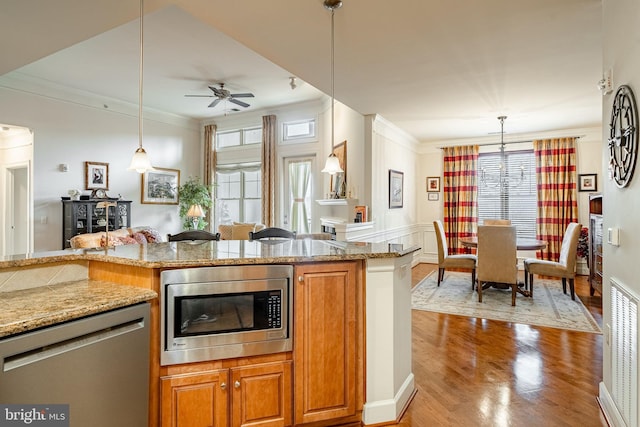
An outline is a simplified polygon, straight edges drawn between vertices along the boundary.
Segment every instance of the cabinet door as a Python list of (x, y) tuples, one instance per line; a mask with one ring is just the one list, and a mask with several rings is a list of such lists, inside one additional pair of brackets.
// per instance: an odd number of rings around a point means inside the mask
[(178, 375), (161, 378), (161, 421), (163, 427), (226, 427), (228, 423), (228, 370), (218, 370), (192, 374)]
[(357, 353), (356, 324), (356, 263), (345, 262), (343, 263), (323, 263), (297, 266), (295, 272), (294, 313), (295, 317), (294, 354), (294, 380), (295, 386), (294, 403), (296, 424), (319, 421), (353, 415), (356, 411), (356, 388), (357, 378), (356, 357)]
[(233, 390), (231, 407), (232, 411), (231, 422), (232, 427), (249, 426), (272, 427), (290, 426), (292, 417), (292, 384), (291, 373), (292, 369), (290, 361), (281, 362), (234, 368), (231, 371)]

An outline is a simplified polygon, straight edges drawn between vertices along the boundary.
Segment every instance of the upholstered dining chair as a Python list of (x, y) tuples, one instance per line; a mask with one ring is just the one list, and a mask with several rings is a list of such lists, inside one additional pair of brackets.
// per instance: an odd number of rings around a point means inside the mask
[(543, 260), (532, 258), (528, 258), (524, 260), (525, 276), (525, 288), (528, 289), (530, 294), (533, 295), (533, 275), (554, 277), (562, 279), (563, 293), (566, 294), (567, 279), (569, 283), (571, 299), (575, 301), (575, 291), (574, 282), (576, 270), (576, 255), (578, 242), (582, 225), (574, 222), (568, 225), (565, 231), (561, 245), (559, 258), (558, 262), (547, 260)]
[(436, 235), (438, 248), (438, 273), (437, 286), (439, 286), (441, 281), (444, 279), (444, 273), (446, 269), (467, 269), (471, 270), (471, 289), (474, 290), (476, 271), (476, 256), (472, 254), (459, 254), (449, 255), (448, 250), (448, 246), (444, 229), (442, 222), (436, 219), (433, 223)]
[(505, 219), (486, 219), (483, 221), (483, 225), (493, 225), (510, 226), (511, 224), (511, 220)]
[(477, 287), (478, 297), (478, 301), (482, 303), (482, 293), (483, 289), (487, 289), (494, 284), (504, 284), (510, 286), (512, 291), (512, 306), (516, 306), (516, 294), (518, 290), (517, 270), (517, 244), (516, 227), (512, 226), (494, 226), (484, 225), (478, 226), (477, 267), (478, 283)]
[(212, 233), (202, 230), (188, 230), (173, 235), (169, 234), (167, 236), (167, 240), (170, 242), (191, 240), (189, 241), (200, 240), (208, 240), (210, 241), (214, 240), (216, 241), (220, 240), (220, 233)]
[(249, 232), (249, 240), (272, 239), (274, 238), (279, 239), (296, 239), (296, 234), (295, 232), (276, 227), (268, 227), (259, 231)]

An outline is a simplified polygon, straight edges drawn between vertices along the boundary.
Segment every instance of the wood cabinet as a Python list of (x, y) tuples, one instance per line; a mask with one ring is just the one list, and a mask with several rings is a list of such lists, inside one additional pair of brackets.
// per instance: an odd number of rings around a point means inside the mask
[(267, 427), (290, 426), (292, 418), (292, 363), (289, 361), (269, 364), (255, 365), (235, 368), (231, 370), (231, 383), (233, 387), (231, 409), (231, 426), (262, 426)]
[(292, 411), (292, 372), (291, 361), (282, 361), (193, 373), (172, 375), (161, 378), (161, 418), (163, 427), (236, 427), (247, 426), (264, 427), (287, 426), (291, 425)]
[(228, 370), (223, 370), (171, 376), (161, 378), (161, 418), (163, 427), (220, 427), (228, 425)]
[(340, 262), (297, 265), (295, 269), (294, 310), (295, 321), (294, 336), (294, 381), (295, 387), (294, 420), (296, 425), (355, 416), (362, 408), (362, 404), (358, 400), (359, 393), (363, 387), (359, 369), (358, 311), (356, 277), (357, 267), (355, 262)]
[(591, 194), (589, 202), (589, 273), (590, 295), (594, 295), (596, 290), (602, 295), (602, 280), (603, 276), (602, 263), (603, 224), (602, 211), (602, 194)]
[(117, 205), (108, 208), (108, 216), (106, 215), (105, 208), (98, 208), (97, 204), (105, 200), (82, 200), (78, 201), (66, 200), (62, 201), (63, 214), (62, 245), (63, 249), (70, 247), (69, 239), (78, 234), (90, 233), (104, 231), (108, 220), (109, 230), (112, 230), (131, 226), (131, 201), (125, 201), (121, 200), (113, 201)]

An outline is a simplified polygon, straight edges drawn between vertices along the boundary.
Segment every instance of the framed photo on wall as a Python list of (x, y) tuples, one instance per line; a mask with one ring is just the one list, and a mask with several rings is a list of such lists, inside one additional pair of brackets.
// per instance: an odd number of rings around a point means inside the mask
[(389, 207), (390, 209), (403, 207), (403, 172), (393, 170), (389, 170)]
[(331, 181), (330, 185), (331, 187), (331, 191), (336, 192), (336, 198), (346, 198), (347, 178), (347, 142), (346, 140), (336, 145), (333, 150), (333, 154), (335, 154), (339, 161), (340, 166), (344, 172), (340, 174), (331, 175)]
[(440, 177), (427, 177), (426, 184), (427, 193), (428, 192), (439, 192), (440, 190)]
[(109, 164), (107, 163), (85, 161), (85, 189), (90, 190), (95, 190), (100, 189), (105, 190), (109, 190)]
[(579, 183), (578, 187), (580, 192), (587, 191), (593, 192), (597, 190), (597, 174), (579, 174)]
[(155, 168), (155, 170), (142, 173), (141, 204), (161, 204), (178, 205), (178, 191), (180, 183), (180, 171), (176, 169), (171, 169)]
[(428, 200), (431, 201), (438, 201), (439, 199), (439, 193), (435, 192), (432, 192), (428, 193)]

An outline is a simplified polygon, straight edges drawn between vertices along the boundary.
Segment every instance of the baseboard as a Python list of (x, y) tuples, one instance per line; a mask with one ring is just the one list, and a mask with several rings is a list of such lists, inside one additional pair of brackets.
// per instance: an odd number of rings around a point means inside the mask
[(628, 427), (618, 410), (611, 396), (608, 391), (603, 382), (600, 382), (599, 387), (599, 391), (598, 402), (604, 416), (609, 426), (614, 427)]
[(362, 420), (364, 425), (382, 425), (390, 423), (395, 423), (406, 409), (414, 394), (415, 390), (414, 375), (410, 373), (396, 394), (393, 399), (388, 399), (365, 403), (364, 407)]

